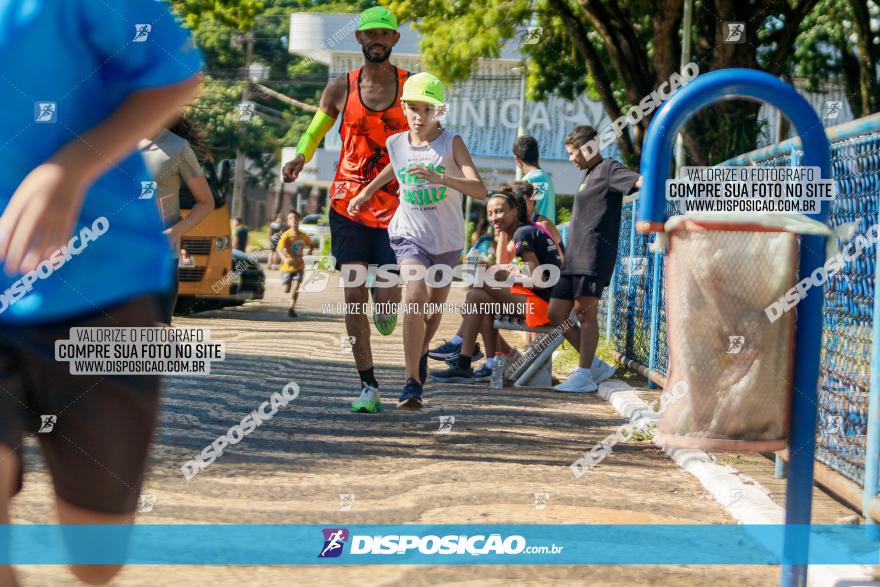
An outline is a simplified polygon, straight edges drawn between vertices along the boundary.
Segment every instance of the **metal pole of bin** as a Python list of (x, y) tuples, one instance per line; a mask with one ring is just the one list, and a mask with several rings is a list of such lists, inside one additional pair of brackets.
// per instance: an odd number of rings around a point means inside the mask
[[(793, 87), (768, 73), (750, 69), (731, 68), (711, 72), (692, 79), (664, 104), (652, 119), (643, 148), (641, 173), (643, 177), (642, 208), (638, 228), (643, 233), (662, 231), (666, 213), (665, 185), (672, 162), (671, 154), (675, 135), (688, 118), (703, 107), (723, 99), (748, 98), (768, 103), (786, 113), (798, 131), (803, 145), (802, 165), (820, 167), (821, 178), (831, 178), (830, 145), (818, 116), (810, 105)], [(811, 288), (798, 306), (794, 355), (795, 370), (791, 403), (785, 537), (781, 583), (782, 587), (801, 587), (806, 586), (817, 413), (817, 398), (822, 329), (822, 288)], [(826, 240), (824, 236), (801, 236), (799, 276), (808, 276), (824, 264)], [(811, 217), (824, 223), (828, 219), (829, 205), (823, 201), (820, 213)]]

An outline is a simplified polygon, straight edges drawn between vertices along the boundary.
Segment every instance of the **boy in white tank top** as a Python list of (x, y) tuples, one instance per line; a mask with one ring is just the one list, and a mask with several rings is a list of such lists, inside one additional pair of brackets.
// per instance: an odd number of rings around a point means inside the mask
[[(391, 163), (349, 203), (348, 211), (353, 217), (381, 186), (396, 178), (400, 185), (400, 204), (388, 228), (391, 243), (406, 283), (403, 330), (406, 365), (404, 388), (397, 405), (399, 409), (419, 410), (422, 406), (422, 386), (427, 376), (427, 354), (429, 343), (439, 326), (441, 315), (425, 313), (425, 306), (444, 304), (449, 292), (452, 270), (459, 262), (464, 240), (463, 195), (485, 200), (488, 194), (462, 138), (440, 127), (439, 117), (445, 109), (445, 89), (441, 81), (429, 73), (420, 73), (407, 78), (401, 99), (410, 130), (390, 137), (386, 143)], [(426, 270), (437, 265), (445, 265), (450, 268), (431, 272), (433, 278), (426, 281)], [(362, 399), (379, 404), (376, 397)]]

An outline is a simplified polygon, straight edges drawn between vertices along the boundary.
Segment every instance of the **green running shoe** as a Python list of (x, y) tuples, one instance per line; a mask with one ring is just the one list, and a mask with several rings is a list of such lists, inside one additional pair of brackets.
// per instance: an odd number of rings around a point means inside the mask
[(374, 313), (372, 317), (377, 330), (380, 334), (387, 336), (393, 333), (396, 327), (398, 320), (398, 314), (382, 314)]
[(352, 411), (359, 413), (378, 413), (381, 409), (380, 397), (377, 389), (362, 381), (362, 391), (360, 397), (352, 403)]

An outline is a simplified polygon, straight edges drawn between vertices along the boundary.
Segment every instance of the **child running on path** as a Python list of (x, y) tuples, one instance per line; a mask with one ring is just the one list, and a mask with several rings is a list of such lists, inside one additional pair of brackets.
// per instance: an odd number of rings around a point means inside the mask
[[(0, 141), (5, 148), (0, 182), (0, 291), (21, 291), (12, 298), (0, 295), (0, 470), (0, 526), (10, 524), (9, 499), (22, 488), (26, 433), (36, 435), (51, 479), (59, 523), (66, 525), (132, 524), (145, 476), (149, 446), (159, 411), (160, 378), (156, 375), (73, 375), (68, 363), (56, 360), (56, 341), (69, 340), (72, 328), (153, 328), (160, 317), (156, 296), (171, 289), (171, 248), (155, 200), (156, 185), (136, 148), (141, 137), (154, 136), (194, 96), (199, 85), (200, 55), (165, 4), (149, 0), (116, 0), (111, 3), (86, 0), (43, 1), (7, 0), (0, 2), (0, 54), (6, 91)], [(82, 582), (94, 585), (109, 582), (120, 569), (130, 533), (121, 531), (114, 540), (96, 539), (88, 545), (90, 552), (100, 552), (111, 564), (73, 564), (70, 569)], [(83, 554), (81, 532), (61, 532), (70, 554)], [(0, 565), (0, 586), (17, 586), (11, 567)], [(8, 542), (0, 536), (0, 556), (7, 557)]]
[(281, 282), (285, 293), (290, 293), (292, 288), (292, 295), (288, 313), (288, 317), (297, 317), (295, 307), (304, 270), (304, 260), (305, 248), (308, 248), (308, 254), (312, 253), (313, 243), (309, 236), (299, 231), (301, 216), (297, 211), (293, 210), (287, 215), (288, 228), (281, 236), (276, 249), (283, 259), (281, 267)]
[[(429, 73), (420, 73), (410, 77), (404, 85), (401, 100), (410, 130), (390, 137), (386, 143), (391, 162), (379, 174), (349, 205), (349, 214), (354, 216), (379, 188), (395, 178), (401, 183), (400, 204), (389, 226), (390, 241), (406, 284), (403, 334), (406, 366), (404, 387), (397, 408), (418, 410), (422, 407), (422, 387), (427, 376), (428, 345), (439, 326), (441, 315), (424, 313), (425, 304), (443, 304), (449, 294), (449, 283), (426, 283), (426, 270), (437, 265), (458, 266), (464, 241), (464, 220), (462, 212), (462, 193), (481, 200), (488, 195), (469, 152), (461, 138), (442, 128), (438, 119), (444, 110), (445, 89), (441, 81)], [(375, 392), (375, 407), (379, 405), (379, 394)]]

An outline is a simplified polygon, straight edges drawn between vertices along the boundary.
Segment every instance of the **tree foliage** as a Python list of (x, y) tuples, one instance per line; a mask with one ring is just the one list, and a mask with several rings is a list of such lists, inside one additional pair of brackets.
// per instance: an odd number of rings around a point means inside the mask
[[(375, 3), (367, 2), (323, 2), (319, 0), (180, 0), (173, 2), (174, 9), (192, 29), (197, 44), (204, 54), (206, 78), (199, 94), (185, 112), (201, 132), (215, 159), (233, 158), (240, 147), (252, 164), (248, 183), (268, 187), (277, 180), (277, 168), (282, 147), (294, 145), (314, 114), (277, 100), (259, 91), (249, 81), (245, 69), (245, 58), (249, 33), (253, 38), (253, 61), (270, 67), (270, 75), (263, 85), (295, 99), (316, 105), (327, 80), (327, 67), (291, 54), (287, 50), (290, 13), (297, 11), (356, 12)], [(249, 121), (239, 121), (239, 108), (246, 86), (250, 91), (250, 100), (256, 103), (256, 115)]]
[(871, 31), (870, 18), (880, 19), (880, 6), (865, 0), (821, 0), (814, 11), (805, 20), (795, 53), (799, 74), (806, 78), (811, 89), (818, 89), (829, 75), (835, 75), (844, 80), (850, 104), (856, 116), (863, 116), (880, 110), (880, 84), (876, 75), (877, 65), (880, 60), (880, 31)]
[(265, 7), (265, 2), (261, 0), (174, 0), (172, 4), (175, 11), (184, 16), (187, 23), (191, 28), (196, 28), (203, 17), (209, 17), (230, 27), (243, 31), (248, 31), (253, 25), (256, 17)]
[[(504, 44), (529, 25), (543, 28), (540, 42), (520, 45), (529, 59), (529, 96), (537, 100), (554, 93), (570, 98), (585, 91), (601, 102), (608, 116), (614, 120), (680, 68), (682, 0), (444, 0), (389, 0), (388, 5), (401, 19), (412, 20), (423, 34), (422, 51), (428, 68), (450, 83), (467, 78), (476, 59), (497, 56)], [(815, 84), (839, 75), (845, 79), (855, 111), (864, 113), (877, 110), (877, 66), (880, 48), (877, 32), (871, 32), (865, 15), (876, 12), (875, 0), (694, 0), (691, 36), (693, 58), (702, 72), (732, 67), (758, 68), (785, 78), (804, 74)], [(696, 163), (709, 164), (753, 148), (759, 132), (758, 105), (743, 100), (715, 105), (692, 118), (683, 131), (688, 154)], [(625, 133), (618, 139), (622, 155), (635, 165), (648, 120), (635, 127), (632, 138)], [(745, 22), (745, 43), (727, 43), (724, 22)]]
[[(541, 100), (554, 93), (570, 99), (585, 92), (601, 102), (609, 118), (617, 118), (680, 68), (682, 0), (385, 0), (401, 21), (412, 20), (423, 35), (422, 50), (427, 67), (449, 83), (469, 77), (478, 58), (498, 56), (506, 41), (515, 40), (529, 59), (528, 86), (530, 99)], [(272, 75), (265, 85), (304, 102), (316, 104), (327, 79), (326, 67), (287, 53), (289, 14), (295, 11), (358, 12), (376, 3), (370, 0), (174, 0), (173, 6), (192, 28), (206, 59), (207, 81), (190, 111), (219, 157), (231, 157), (240, 145), (251, 160), (265, 162), (266, 175), (252, 179), (266, 185), (272, 180), (272, 160), (277, 161), (281, 146), (293, 145), (312, 115), (255, 91), (252, 95), (259, 115), (247, 123), (237, 121), (238, 107), (247, 79), (244, 68), (247, 32), (254, 36), (254, 60), (270, 66)], [(784, 77), (803, 76), (814, 90), (830, 79), (844, 80), (851, 105), (858, 116), (880, 109), (877, 68), (880, 57), (880, 32), (871, 30), (867, 20), (880, 14), (876, 0), (695, 0), (691, 35), (693, 59), (703, 72), (728, 67), (751, 67)], [(760, 130), (755, 103), (739, 101), (715, 105), (691, 119), (683, 131), (690, 159), (705, 165), (753, 148)], [(619, 138), (620, 151), (630, 164), (637, 164), (647, 120)], [(725, 21), (746, 22), (745, 44), (724, 43)], [(544, 29), (539, 43), (525, 44), (522, 33), (529, 26)]]

